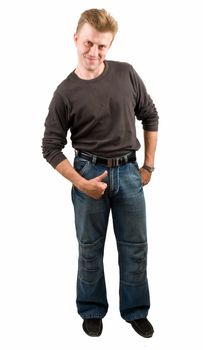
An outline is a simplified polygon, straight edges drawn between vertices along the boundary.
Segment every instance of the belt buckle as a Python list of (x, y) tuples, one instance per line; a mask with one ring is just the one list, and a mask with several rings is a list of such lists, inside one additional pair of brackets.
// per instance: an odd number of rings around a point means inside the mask
[(111, 168), (111, 167), (115, 167), (119, 165), (119, 158), (111, 158), (107, 160), (107, 166)]

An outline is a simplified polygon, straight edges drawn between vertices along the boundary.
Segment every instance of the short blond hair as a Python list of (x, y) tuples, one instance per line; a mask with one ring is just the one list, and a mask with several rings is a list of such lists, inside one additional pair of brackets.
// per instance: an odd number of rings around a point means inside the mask
[(98, 31), (101, 32), (111, 32), (114, 38), (118, 30), (118, 24), (116, 20), (104, 9), (91, 9), (84, 11), (81, 15), (77, 25), (76, 32), (77, 34), (85, 23), (89, 24)]

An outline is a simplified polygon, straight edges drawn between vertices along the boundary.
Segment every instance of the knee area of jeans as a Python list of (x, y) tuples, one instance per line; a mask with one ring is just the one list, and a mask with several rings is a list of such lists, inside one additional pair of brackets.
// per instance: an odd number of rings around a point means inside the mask
[(79, 244), (79, 275), (80, 279), (88, 283), (92, 283), (96, 281), (100, 278), (103, 273), (103, 241), (104, 240), (100, 239), (95, 242), (86, 244), (80, 243)]
[(119, 259), (120, 273), (121, 281), (132, 284), (136, 284), (143, 283), (143, 280), (144, 282), (146, 278), (147, 256), (147, 242), (141, 243), (133, 243), (119, 242)]

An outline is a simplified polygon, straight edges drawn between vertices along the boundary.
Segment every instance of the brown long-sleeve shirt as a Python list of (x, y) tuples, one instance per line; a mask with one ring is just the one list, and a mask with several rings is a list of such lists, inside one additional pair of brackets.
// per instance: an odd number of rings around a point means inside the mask
[(49, 112), (45, 122), (45, 130), (42, 143), (43, 155), (54, 168), (63, 160), (67, 158), (62, 151), (67, 142), (67, 133), (70, 128), (72, 145), (75, 149), (89, 152), (104, 157), (114, 157), (122, 155), (133, 150), (137, 151), (140, 147), (139, 141), (136, 136), (135, 117), (142, 122), (144, 130), (151, 131), (158, 131), (158, 115), (154, 103), (147, 92), (144, 84), (132, 66), (126, 63), (111, 61), (105, 61), (105, 68), (102, 74), (95, 79), (87, 80), (81, 79), (73, 72), (57, 87), (49, 107)]

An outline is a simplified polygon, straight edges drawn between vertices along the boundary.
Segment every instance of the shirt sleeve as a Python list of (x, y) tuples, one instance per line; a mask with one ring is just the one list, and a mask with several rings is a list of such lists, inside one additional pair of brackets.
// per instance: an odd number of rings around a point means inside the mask
[(133, 79), (134, 85), (136, 92), (136, 98), (135, 115), (139, 121), (140, 120), (141, 120), (143, 125), (143, 129), (147, 131), (157, 131), (158, 129), (158, 121), (159, 119), (157, 111), (155, 105), (152, 100), (146, 89), (146, 88), (142, 80), (132, 66), (133, 74)]
[(53, 97), (49, 106), (49, 111), (47, 117), (45, 121), (45, 127), (44, 136), (42, 140), (42, 150), (43, 156), (54, 168), (62, 161), (67, 158), (62, 151), (67, 143), (67, 134), (69, 127), (69, 109), (68, 102), (64, 100), (62, 96), (59, 93), (55, 92)]

